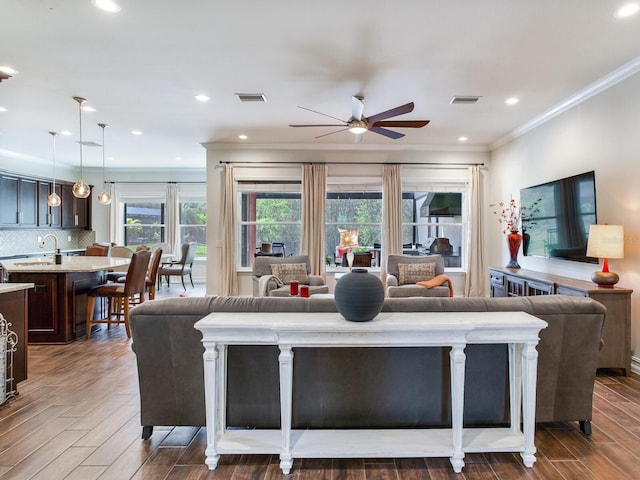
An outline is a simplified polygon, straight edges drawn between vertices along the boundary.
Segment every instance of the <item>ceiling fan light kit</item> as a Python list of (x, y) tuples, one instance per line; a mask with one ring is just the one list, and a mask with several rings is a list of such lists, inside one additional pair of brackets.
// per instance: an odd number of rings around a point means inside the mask
[(341, 121), (341, 124), (298, 124), (288, 125), (291, 127), (342, 127), (341, 129), (314, 137), (319, 138), (348, 130), (355, 135), (355, 143), (360, 143), (365, 132), (370, 131), (392, 139), (399, 139), (406, 135), (384, 127), (399, 128), (420, 128), (426, 126), (430, 120), (406, 120), (386, 121), (386, 119), (412, 112), (415, 104), (411, 102), (377, 114), (367, 117), (363, 117), (364, 105), (362, 96), (352, 96), (352, 115), (349, 120), (343, 121), (335, 117), (301, 106), (299, 108), (306, 110)]

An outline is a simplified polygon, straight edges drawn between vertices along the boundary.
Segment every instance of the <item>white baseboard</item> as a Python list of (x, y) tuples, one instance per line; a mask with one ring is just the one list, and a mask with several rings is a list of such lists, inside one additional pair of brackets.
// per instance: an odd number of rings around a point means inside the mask
[(633, 356), (631, 358), (631, 371), (637, 374), (640, 374), (640, 358)]

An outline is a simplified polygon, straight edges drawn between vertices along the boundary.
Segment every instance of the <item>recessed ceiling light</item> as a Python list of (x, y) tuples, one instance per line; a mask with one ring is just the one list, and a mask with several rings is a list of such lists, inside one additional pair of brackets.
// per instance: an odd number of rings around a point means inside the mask
[(210, 99), (210, 97), (206, 95), (202, 94), (195, 95), (195, 99), (201, 102), (208, 102)]
[(113, 0), (93, 0), (93, 4), (98, 8), (105, 11), (113, 13), (118, 13), (121, 9), (120, 5)]
[(506, 104), (511, 105), (517, 104), (519, 101), (519, 99), (514, 97), (512, 97), (505, 100), (505, 102)]
[(90, 112), (95, 112), (96, 110), (95, 108), (89, 105), (86, 105), (81, 107), (83, 111)]
[(462, 142), (466, 142), (468, 139), (468, 137), (462, 136), (458, 138), (458, 141)]
[(0, 106), (0, 112), (7, 112), (7, 109), (4, 107)]
[(107, 157), (107, 160), (111, 161), (115, 160), (115, 157)]
[(175, 157), (175, 160), (178, 161), (182, 161), (182, 157)]
[(66, 136), (70, 136), (71, 134), (71, 132), (66, 130), (64, 130), (60, 132), (60, 134)]
[(616, 15), (622, 18), (634, 15), (640, 10), (640, 5), (636, 2), (632, 2), (624, 5), (617, 10)]
[(244, 134), (240, 134), (239, 136), (238, 134), (238, 138), (242, 140), (244, 140), (248, 139), (248, 136)]
[(11, 67), (5, 65), (1, 65), (0, 68), (0, 72), (2, 72), (8, 75), (10, 75), (12, 76), (17, 74), (20, 73)]
[(133, 130), (132, 129), (131, 134), (135, 135), (139, 135), (138, 136), (143, 134), (143, 132), (139, 130)]

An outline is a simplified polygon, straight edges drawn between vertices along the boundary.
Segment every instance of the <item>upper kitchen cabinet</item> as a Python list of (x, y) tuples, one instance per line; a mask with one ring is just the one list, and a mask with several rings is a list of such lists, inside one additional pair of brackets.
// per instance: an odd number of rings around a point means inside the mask
[[(50, 207), (47, 202), (48, 196), (52, 193), (53, 183), (48, 181), (38, 181), (38, 188), (39, 192), (38, 197), (38, 225), (41, 227), (61, 228), (61, 206), (55, 207)], [(56, 193), (61, 197), (61, 185), (56, 182), (55, 189)]]
[(69, 184), (63, 184), (61, 187), (61, 217), (63, 229), (91, 229), (91, 195), (84, 199), (78, 198), (73, 195), (73, 186)]
[(33, 179), (23, 178), (8, 174), (0, 174), (0, 210), (0, 227), (8, 228), (33, 228), (37, 226), (38, 216), (38, 190), (37, 181)]

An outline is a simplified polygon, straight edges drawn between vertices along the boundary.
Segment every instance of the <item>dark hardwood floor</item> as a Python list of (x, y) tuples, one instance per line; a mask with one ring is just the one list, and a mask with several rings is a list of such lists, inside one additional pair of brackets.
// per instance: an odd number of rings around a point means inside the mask
[[(602, 371), (597, 378), (594, 400), (593, 436), (582, 436), (576, 423), (539, 424), (536, 431), (537, 461), (532, 469), (525, 468), (517, 454), (474, 454), (465, 456), (466, 465), (461, 474), (454, 474), (447, 459), (430, 458), (348, 459), (311, 459), (295, 460), (291, 476), (283, 476), (279, 468), (277, 455), (223, 456), (218, 468), (211, 472), (204, 466), (205, 428), (157, 427), (149, 441), (140, 440), (139, 405), (135, 359), (122, 325), (91, 336), (90, 341), (82, 340), (63, 346), (41, 345), (29, 347), (29, 378), (19, 385), (19, 396), (12, 405), (0, 408), (0, 479), (79, 479), (195, 480), (200, 479), (271, 480), (280, 478), (334, 480), (508, 479), (571, 480), (640, 479), (640, 376), (625, 377)], [(183, 295), (182, 287), (173, 285), (160, 291), (159, 297)], [(186, 296), (204, 295), (204, 287), (187, 288)]]

